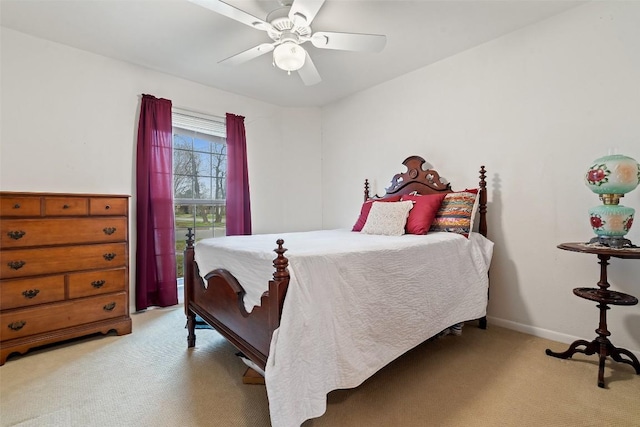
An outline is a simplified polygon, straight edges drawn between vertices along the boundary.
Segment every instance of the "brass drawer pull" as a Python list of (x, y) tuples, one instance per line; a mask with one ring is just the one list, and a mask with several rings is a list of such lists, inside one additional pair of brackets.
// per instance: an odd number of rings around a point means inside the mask
[(107, 253), (103, 255), (103, 258), (108, 261), (112, 261), (116, 256), (116, 254), (114, 253)]
[(8, 325), (9, 329), (13, 330), (14, 331), (18, 331), (23, 328), (26, 324), (26, 321), (15, 321), (17, 322), (13, 322)]
[(106, 235), (110, 235), (114, 233), (116, 230), (116, 228), (114, 227), (105, 227), (103, 230), (103, 231)]
[(31, 299), (37, 296), (38, 293), (40, 292), (39, 289), (34, 289), (32, 290), (26, 290), (22, 292), (22, 294), (25, 298), (30, 299)]
[(11, 239), (18, 240), (22, 238), (26, 233), (26, 232), (21, 230), (17, 230), (15, 231), (9, 231), (7, 234)]
[(23, 267), (26, 263), (26, 262), (21, 260), (19, 261), (11, 261), (6, 264), (12, 269), (17, 270), (18, 270)]
[(91, 284), (94, 288), (98, 289), (102, 287), (105, 283), (105, 281), (103, 280), (99, 280), (91, 282)]
[(103, 306), (103, 310), (108, 311), (112, 311), (116, 307), (116, 303), (114, 301)]

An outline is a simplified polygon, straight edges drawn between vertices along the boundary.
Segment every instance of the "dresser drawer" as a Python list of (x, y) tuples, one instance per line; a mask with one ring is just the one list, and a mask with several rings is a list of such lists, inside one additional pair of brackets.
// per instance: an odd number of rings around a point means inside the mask
[(68, 275), (69, 298), (78, 298), (126, 290), (126, 279), (127, 269), (124, 268), (109, 270), (102, 270), (80, 273), (72, 273)]
[(22, 279), (4, 280), (0, 282), (0, 309), (4, 310), (14, 308), (23, 307), (40, 304), (64, 300), (65, 298), (65, 279), (64, 275), (56, 275), (45, 277)]
[(67, 272), (79, 270), (107, 269), (126, 266), (128, 262), (127, 242), (121, 243), (52, 247), (47, 248), (4, 250), (0, 252), (0, 279), (13, 278)]
[(0, 222), (0, 243), (3, 249), (22, 247), (79, 243), (78, 244), (127, 241), (127, 217), (110, 217), (88, 218), (20, 219), (8, 219)]
[(0, 314), (0, 340), (4, 342), (13, 339), (61, 329), (127, 315), (127, 300), (125, 291), (120, 293), (110, 294), (78, 300), (50, 304), (46, 306), (7, 311)]
[(128, 211), (128, 198), (91, 198), (89, 202), (89, 214), (92, 216), (105, 215), (109, 216), (126, 215)]
[(86, 215), (88, 214), (88, 198), (82, 197), (67, 197), (64, 196), (60, 197), (44, 197), (44, 213), (48, 216), (63, 216)]
[(0, 199), (0, 215), (3, 217), (14, 217), (37, 216), (41, 216), (41, 201), (40, 197), (12, 196), (7, 196), (3, 195)]

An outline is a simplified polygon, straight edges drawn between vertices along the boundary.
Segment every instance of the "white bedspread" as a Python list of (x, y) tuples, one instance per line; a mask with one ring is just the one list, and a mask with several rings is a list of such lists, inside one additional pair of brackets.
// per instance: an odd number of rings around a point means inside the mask
[(249, 311), (259, 300), (274, 272), (272, 264), (276, 239), (284, 239), (291, 278), (283, 308), (280, 327), (274, 333), (265, 372), (272, 427), (298, 426), (306, 420), (322, 415), (326, 409), (326, 394), (332, 390), (355, 387), (400, 355), (453, 324), (486, 315), (488, 279), (487, 275), (494, 243), (474, 232), (468, 238), (452, 233), (432, 233), (427, 235), (377, 236), (342, 230), (326, 230), (312, 232), (230, 237), (204, 240), (196, 244), (196, 260), (203, 275), (216, 268), (227, 268), (247, 290), (245, 305)]

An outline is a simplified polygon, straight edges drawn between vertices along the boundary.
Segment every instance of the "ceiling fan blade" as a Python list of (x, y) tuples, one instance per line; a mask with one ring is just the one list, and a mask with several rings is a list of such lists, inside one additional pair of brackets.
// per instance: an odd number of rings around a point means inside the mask
[(383, 50), (386, 44), (386, 35), (346, 33), (328, 32), (317, 32), (312, 35), (311, 40), (312, 44), (318, 48), (341, 50), (365, 52), (379, 52)]
[(265, 31), (272, 28), (271, 24), (246, 12), (219, 0), (187, 0), (193, 3), (213, 11), (217, 13), (237, 21), (254, 28)]
[(322, 79), (321, 78), (308, 52), (306, 52), (306, 56), (304, 64), (298, 71), (298, 73), (302, 80), (305, 85), (308, 86), (314, 85), (320, 83)]
[(325, 0), (294, 0), (288, 15), (290, 20), (294, 22), (295, 25), (300, 26), (309, 26), (322, 6)]
[(258, 57), (273, 50), (276, 43), (264, 43), (247, 50), (227, 58), (219, 62), (221, 64), (233, 66), (238, 65)]

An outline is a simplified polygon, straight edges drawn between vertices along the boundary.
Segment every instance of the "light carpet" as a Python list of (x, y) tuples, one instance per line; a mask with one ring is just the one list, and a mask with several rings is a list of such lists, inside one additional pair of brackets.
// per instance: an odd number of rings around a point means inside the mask
[[(213, 330), (197, 330), (197, 346), (188, 350), (183, 307), (150, 310), (133, 316), (133, 334), (119, 337), (114, 335), (86, 338), (12, 357), (0, 369), (0, 425), (27, 427), (64, 426), (225, 426), (269, 426), (268, 402), (264, 386), (241, 384), (245, 366), (235, 355), (236, 349)], [(597, 388), (597, 357), (578, 355), (567, 361), (544, 355), (545, 348), (563, 352), (567, 345), (489, 325), (489, 330), (479, 330), (474, 323), (464, 327), (462, 336), (447, 336), (421, 345), (401, 357), (355, 389), (334, 391), (329, 395), (327, 412), (319, 418), (305, 422), (303, 427), (348, 426), (462, 426), (466, 427), (505, 426), (640, 426), (640, 377), (626, 364), (607, 362), (605, 374), (606, 389)]]

